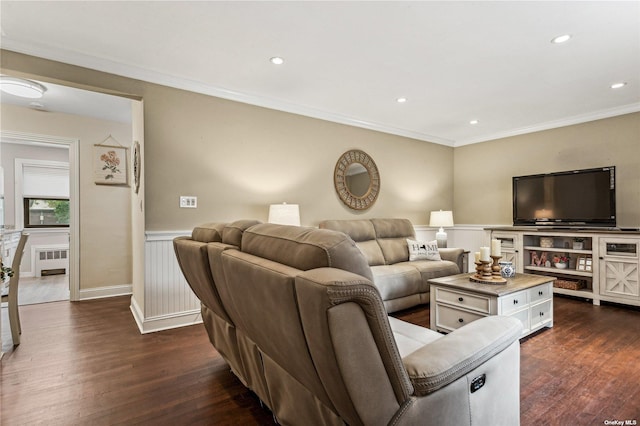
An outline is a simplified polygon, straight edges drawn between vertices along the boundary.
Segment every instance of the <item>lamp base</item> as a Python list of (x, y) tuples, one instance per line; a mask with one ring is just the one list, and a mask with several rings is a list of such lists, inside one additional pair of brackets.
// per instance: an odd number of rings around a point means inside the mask
[(438, 248), (447, 248), (447, 236), (446, 232), (444, 232), (443, 228), (439, 228), (441, 229), (436, 233), (436, 239)]

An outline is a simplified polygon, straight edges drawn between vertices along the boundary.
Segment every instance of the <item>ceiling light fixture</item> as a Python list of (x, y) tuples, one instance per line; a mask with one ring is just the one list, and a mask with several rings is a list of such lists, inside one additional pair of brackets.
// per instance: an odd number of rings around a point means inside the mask
[(400, 97), (395, 100), (399, 103), (403, 103), (407, 102), (407, 98), (403, 97)]
[(281, 65), (284, 63), (284, 59), (280, 57), (272, 57), (271, 59), (270, 57), (270, 62), (276, 65)]
[(553, 38), (551, 41), (551, 42), (555, 44), (559, 44), (567, 42), (568, 40), (572, 38), (573, 37), (569, 34), (564, 34)]
[(618, 83), (612, 84), (610, 87), (613, 89), (618, 89), (623, 87), (626, 86), (627, 83), (625, 82), (620, 82)]
[(0, 90), (7, 93), (20, 97), (36, 99), (37, 98), (41, 98), (46, 90), (46, 87), (39, 83), (30, 80), (19, 78), (4, 76), (0, 76)]
[(469, 123), (469, 124), (474, 125), (478, 124), (479, 122), (479, 120), (475, 119), (473, 121), (472, 119)]

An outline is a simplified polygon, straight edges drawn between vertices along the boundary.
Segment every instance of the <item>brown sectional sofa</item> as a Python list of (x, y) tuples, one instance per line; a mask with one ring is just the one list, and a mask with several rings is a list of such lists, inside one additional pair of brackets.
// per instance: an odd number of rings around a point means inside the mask
[(242, 382), (270, 408), (279, 423), (285, 425), (424, 425), (519, 424), (519, 340), (522, 325), (517, 319), (494, 316), (477, 320), (445, 336), (430, 330), (388, 316), (367, 259), (351, 238), (343, 233), (330, 230), (257, 223), (253, 221), (239, 221), (232, 224), (210, 224), (195, 228), (191, 237), (181, 237), (174, 240), (176, 256), (187, 281), (202, 303), (203, 322), (212, 343)]
[(350, 236), (365, 256), (373, 274), (373, 281), (383, 298), (385, 307), (389, 313), (422, 304), (429, 303), (430, 291), (428, 280), (440, 277), (457, 274), (462, 270), (463, 248), (447, 248), (439, 249), (441, 261), (421, 260), (409, 261), (407, 239), (416, 240), (413, 224), (408, 219), (359, 219), (357, 220), (325, 220), (318, 225), (322, 229), (330, 229), (342, 232)]

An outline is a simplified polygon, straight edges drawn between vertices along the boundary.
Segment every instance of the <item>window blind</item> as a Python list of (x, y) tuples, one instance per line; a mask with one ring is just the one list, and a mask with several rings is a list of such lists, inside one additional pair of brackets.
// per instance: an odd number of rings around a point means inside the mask
[(45, 198), (48, 197), (69, 198), (69, 171), (68, 167), (41, 166), (39, 165), (23, 165), (23, 197), (28, 198), (41, 197)]

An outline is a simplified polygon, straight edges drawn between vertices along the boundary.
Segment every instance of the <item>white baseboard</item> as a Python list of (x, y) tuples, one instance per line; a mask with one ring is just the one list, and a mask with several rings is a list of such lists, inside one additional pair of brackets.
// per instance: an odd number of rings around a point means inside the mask
[(80, 289), (80, 295), (79, 300), (86, 300), (103, 298), (119, 296), (132, 294), (132, 284), (124, 284), (122, 285), (109, 286), (94, 288), (84, 289)]
[(145, 318), (143, 313), (134, 297), (132, 297), (130, 308), (136, 322), (141, 333), (144, 334), (170, 329), (199, 324), (203, 322), (200, 310), (193, 310), (173, 313), (171, 314)]

